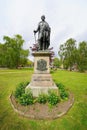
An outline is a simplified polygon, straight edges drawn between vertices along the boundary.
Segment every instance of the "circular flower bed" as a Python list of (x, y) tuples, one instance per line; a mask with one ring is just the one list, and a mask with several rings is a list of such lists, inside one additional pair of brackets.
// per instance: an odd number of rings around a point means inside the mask
[(51, 91), (48, 92), (48, 95), (41, 93), (43, 94), (41, 94), (36, 98), (33, 97), (31, 90), (26, 93), (25, 92), (25, 87), (27, 86), (28, 82), (24, 83), (20, 83), (13, 94), (10, 97), (11, 104), (15, 111), (17, 112), (23, 116), (30, 118), (37, 119), (54, 119), (59, 117), (65, 114), (69, 109), (72, 105), (74, 101), (73, 94), (70, 93), (66, 91), (64, 85), (60, 83), (61, 84), (57, 84), (59, 91), (60, 95), (58, 95)]

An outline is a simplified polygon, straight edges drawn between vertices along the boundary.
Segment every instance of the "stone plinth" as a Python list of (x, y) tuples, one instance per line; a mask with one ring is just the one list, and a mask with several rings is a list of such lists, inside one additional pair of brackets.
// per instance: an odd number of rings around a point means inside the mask
[[(45, 73), (50, 73), (49, 62), (49, 58), (51, 53), (50, 52), (43, 51), (39, 52), (33, 53), (34, 59), (34, 73), (38, 73), (36, 74), (42, 73), (40, 74)], [(47, 66), (43, 66), (43, 64), (42, 65), (38, 66), (38, 62), (39, 62), (42, 61), (42, 63), (47, 64), (45, 65)], [(41, 68), (39, 67), (41, 66)]]
[(38, 87), (36, 86), (47, 87), (54, 86), (54, 83), (50, 74), (34, 74), (32, 75), (31, 86), (35, 86)]
[(56, 91), (58, 91), (58, 89), (52, 79), (50, 72), (49, 61), (50, 63), (50, 54), (52, 53), (44, 51), (43, 52), (41, 51), (42, 52), (37, 52), (33, 53), (34, 57), (34, 74), (32, 76), (30, 84), (27, 86), (25, 91), (27, 92), (29, 88), (32, 90), (34, 96), (36, 97), (41, 93), (45, 93), (47, 94), (49, 89)]

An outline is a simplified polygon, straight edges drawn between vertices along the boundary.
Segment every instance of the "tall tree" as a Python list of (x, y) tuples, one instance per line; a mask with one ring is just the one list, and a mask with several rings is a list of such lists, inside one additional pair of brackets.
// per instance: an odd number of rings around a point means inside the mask
[(76, 62), (76, 55), (77, 51), (76, 44), (76, 40), (75, 40), (71, 38), (67, 40), (64, 44), (60, 45), (59, 52), (58, 53), (60, 57), (63, 64), (64, 68), (68, 69), (69, 68), (71, 70), (73, 66)]
[(77, 62), (79, 71), (83, 71), (87, 70), (87, 42), (84, 41), (79, 43), (78, 52), (78, 58)]
[(55, 59), (54, 57), (53, 64), (54, 66), (58, 68), (59, 66), (60, 68), (61, 63), (59, 59), (56, 57)]
[[(3, 37), (4, 43), (4, 55), (3, 53), (5, 62), (4, 64), (8, 67), (11, 68), (16, 68), (21, 64), (25, 64), (27, 61), (27, 57), (29, 53), (29, 51), (28, 50), (24, 50), (23, 47), (24, 40), (23, 40), (21, 35), (15, 35), (13, 38), (6, 36)], [(26, 62), (20, 62), (24, 60)], [(3, 57), (2, 60), (3, 62)]]
[(3, 67), (1, 66), (5, 67), (6, 66), (5, 59), (5, 45), (0, 43), (0, 66)]

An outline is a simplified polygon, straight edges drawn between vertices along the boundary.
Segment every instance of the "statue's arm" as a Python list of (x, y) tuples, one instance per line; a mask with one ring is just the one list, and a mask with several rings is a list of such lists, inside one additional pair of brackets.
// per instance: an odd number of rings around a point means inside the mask
[(49, 31), (51, 34), (51, 28), (49, 26)]
[(49, 32), (50, 33), (51, 33), (51, 29), (48, 23), (46, 21), (47, 29)]
[(38, 26), (36, 30), (34, 30), (34, 33), (37, 33), (39, 31), (40, 27), (39, 23)]

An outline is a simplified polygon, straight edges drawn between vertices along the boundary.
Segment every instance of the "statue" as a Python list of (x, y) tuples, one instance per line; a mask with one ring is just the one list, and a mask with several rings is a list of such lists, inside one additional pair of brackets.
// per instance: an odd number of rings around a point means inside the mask
[(38, 38), (39, 50), (47, 50), (50, 44), (50, 34), (51, 30), (48, 23), (45, 21), (45, 17), (43, 14), (41, 17), (42, 21), (40, 22), (39, 23), (37, 29), (38, 30), (34, 30), (34, 34), (36, 34), (38, 31)]

